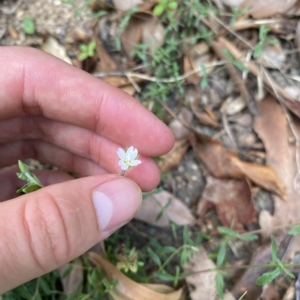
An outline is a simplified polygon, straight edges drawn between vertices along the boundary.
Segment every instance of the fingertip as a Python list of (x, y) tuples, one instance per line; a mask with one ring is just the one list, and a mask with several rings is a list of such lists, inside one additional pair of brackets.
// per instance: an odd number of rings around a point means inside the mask
[(125, 173), (125, 176), (134, 181), (138, 185), (139, 185), (143, 192), (148, 192), (156, 188), (160, 181), (161, 176), (159, 168), (151, 158), (141, 156), (139, 159), (143, 162), (141, 164), (129, 170)]

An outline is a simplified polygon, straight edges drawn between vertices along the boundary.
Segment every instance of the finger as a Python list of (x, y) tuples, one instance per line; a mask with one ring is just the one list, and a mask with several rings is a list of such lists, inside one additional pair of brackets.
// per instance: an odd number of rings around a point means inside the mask
[[(25, 181), (18, 178), (16, 174), (19, 170), (18, 166), (13, 166), (4, 169), (0, 171), (0, 191), (1, 189), (0, 198), (0, 202), (11, 199), (16, 197), (17, 195), (16, 191), (24, 185)], [(64, 172), (57, 171), (43, 170), (34, 170), (35, 175), (36, 175), (44, 186), (50, 185), (63, 182), (70, 180), (75, 178)]]
[(0, 140), (4, 143), (26, 139), (41, 139), (46, 142), (52, 144), (84, 158), (90, 159), (109, 172), (114, 173), (119, 173), (120, 169), (118, 162), (117, 149), (121, 146), (88, 130), (75, 126), (53, 121), (40, 117), (25, 117), (21, 118), (0, 121)]
[(1, 272), (0, 289), (0, 294), (22, 283), (49, 272), (77, 257), (82, 254), (98, 242), (105, 238), (115, 230), (131, 219), (141, 203), (141, 193), (137, 185), (127, 179), (113, 175), (101, 175), (92, 177), (83, 178), (49, 186), (30, 194), (23, 195), (16, 199), (0, 203), (0, 268)]
[[(25, 140), (21, 141), (4, 144), (0, 148), (0, 167), (12, 165), (19, 159), (23, 160), (28, 158), (32, 158), (44, 163), (57, 166), (64, 170), (73, 172), (82, 176), (101, 174), (103, 172), (103, 168), (90, 160), (74, 154), (70, 152), (40, 140)], [(141, 156), (139, 158), (143, 163), (126, 172), (125, 175), (136, 182), (140, 186), (143, 191), (149, 191), (156, 187), (160, 179), (160, 171), (153, 161), (149, 158)], [(120, 173), (120, 168), (118, 165), (118, 159), (115, 150), (111, 157), (112, 162), (106, 165), (110, 170), (105, 169), (105, 171), (116, 174)], [(106, 164), (105, 159), (103, 164)]]
[(174, 141), (173, 135), (167, 126), (160, 121), (137, 101), (126, 93), (111, 86), (78, 69), (71, 66), (45, 53), (34, 49), (18, 47), (1, 47), (0, 56), (1, 71), (0, 76), (1, 87), (0, 96), (0, 119), (5, 119), (27, 115), (41, 115), (49, 119), (71, 124), (91, 130), (123, 146), (134, 146), (143, 154), (149, 156), (155, 156), (164, 154), (172, 148)]

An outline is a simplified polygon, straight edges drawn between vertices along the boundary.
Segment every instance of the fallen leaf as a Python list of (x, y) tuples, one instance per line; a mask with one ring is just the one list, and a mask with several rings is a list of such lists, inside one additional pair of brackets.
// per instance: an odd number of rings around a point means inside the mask
[(206, 178), (206, 185), (201, 198), (198, 204), (197, 213), (202, 217), (206, 212), (208, 207), (212, 205), (215, 206), (220, 221), (224, 226), (229, 227), (234, 226), (233, 228), (240, 232), (245, 230), (243, 226), (254, 221), (256, 212), (252, 202), (251, 190), (247, 180), (217, 179), (208, 175)]
[(286, 63), (286, 55), (282, 47), (280, 41), (276, 38), (272, 37), (268, 37), (277, 43), (273, 44), (267, 44), (263, 45), (262, 51), (260, 55), (258, 56), (257, 61), (258, 63), (267, 68), (280, 69), (282, 69)]
[(192, 122), (193, 118), (193, 115), (190, 110), (186, 109), (187, 108), (182, 108), (176, 119), (170, 122), (169, 126), (172, 131), (174, 135), (177, 140), (187, 138), (190, 131), (186, 128), (183, 124), (190, 126)]
[(205, 64), (209, 64), (216, 60), (215, 56), (211, 53), (210, 48), (206, 42), (201, 42), (189, 48), (186, 52), (183, 61), (184, 69), (184, 73), (188, 73), (196, 70), (196, 72), (188, 77), (186, 81), (197, 85), (201, 77), (209, 75), (214, 69), (213, 65), (205, 69)]
[[(289, 142), (291, 137), (293, 137), (286, 115), (282, 108), (273, 97), (269, 96), (261, 102), (259, 104), (261, 115), (255, 118), (254, 127), (257, 133), (262, 140), (265, 146), (267, 155), (266, 159), (267, 165), (273, 168), (283, 184), (285, 185), (287, 202), (283, 202), (278, 196), (274, 196), (274, 213), (272, 216), (267, 212), (264, 213), (264, 218), (260, 217), (260, 222), (261, 228), (267, 232), (277, 226), (300, 223), (299, 189), (299, 177), (297, 172), (296, 155), (296, 150), (295, 143)], [(294, 132), (298, 137), (300, 133), (300, 126), (299, 121), (295, 120), (293, 122)], [(295, 236), (294, 240), (298, 240), (298, 236)]]
[(297, 0), (288, 0), (284, 1), (280, 0), (244, 0), (240, 6), (240, 8), (243, 7), (247, 8), (246, 7), (250, 8), (248, 12), (252, 17), (257, 19), (270, 17), (277, 14), (283, 14), (289, 10), (294, 7), (297, 2)]
[[(241, 299), (246, 300), (250, 300), (257, 299), (261, 293), (262, 287), (257, 285), (256, 282), (257, 278), (261, 276), (264, 273), (270, 271), (270, 268), (266, 267), (259, 267), (257, 268), (249, 268), (239, 277), (235, 283), (233, 288), (231, 291), (234, 296), (238, 299), (243, 293), (247, 291), (246, 295)], [(271, 259), (271, 244), (268, 240), (268, 242), (258, 248), (253, 255), (249, 265), (265, 265), (269, 263)], [(290, 241), (289, 237), (287, 238), (283, 235), (276, 239), (278, 247), (278, 257), (281, 258), (284, 254), (286, 248)]]
[(141, 206), (139, 210), (135, 215), (135, 219), (157, 226), (162, 227), (166, 227), (170, 226), (170, 221), (171, 221), (179, 225), (190, 225), (194, 223), (195, 219), (188, 207), (179, 199), (175, 197), (170, 193), (166, 191), (160, 191), (162, 192), (152, 194), (143, 200)]
[[(196, 116), (201, 124), (208, 125), (214, 127), (218, 127), (218, 123), (216, 115), (214, 114), (212, 110), (207, 107), (203, 109), (205, 111), (200, 110), (201, 104), (202, 97), (203, 95), (202, 90), (198, 89), (193, 85), (189, 85), (185, 90), (185, 98), (186, 100), (190, 105), (194, 115)], [(208, 88), (208, 92), (210, 92), (212, 88)]]
[(202, 135), (191, 136), (191, 142), (198, 157), (214, 177), (221, 178), (228, 178), (241, 179), (246, 178), (265, 189), (276, 193), (285, 199), (285, 194), (284, 187), (277, 175), (271, 167), (245, 162), (239, 159), (236, 152), (232, 149), (224, 149), (220, 142), (210, 137)]
[(241, 97), (237, 97), (233, 98), (234, 97), (228, 97), (223, 103), (220, 109), (221, 112), (226, 114), (227, 115), (234, 115), (242, 111), (247, 105), (246, 101)]
[(163, 45), (165, 38), (165, 32), (164, 28), (161, 24), (152, 14), (148, 13), (142, 13), (140, 12), (133, 15), (130, 20), (129, 23), (121, 37), (122, 43), (124, 50), (128, 57), (131, 57), (133, 51), (139, 43), (149, 44), (149, 54), (153, 54), (157, 48)]
[(169, 152), (165, 155), (161, 156), (159, 161), (157, 163), (158, 167), (160, 168), (161, 172), (165, 172), (178, 165), (181, 161), (190, 145), (188, 141), (186, 139), (182, 139), (176, 141), (171, 151)]
[(72, 65), (72, 63), (71, 59), (67, 56), (66, 51), (66, 49), (58, 43), (58, 42), (55, 38), (51, 37), (49, 37), (42, 46), (41, 49), (46, 52), (68, 63)]
[(193, 253), (189, 263), (184, 266), (186, 271), (191, 274), (186, 277), (187, 284), (190, 294), (191, 300), (216, 300), (217, 298), (216, 281), (217, 271), (208, 271), (208, 270), (216, 268), (216, 266), (212, 260), (207, 255), (205, 250), (202, 246), (198, 246), (198, 251)]
[(296, 6), (297, 0), (288, 0), (284, 1), (280, 0), (215, 0), (216, 3), (221, 2), (221, 3), (231, 7), (240, 7), (238, 9), (247, 8), (246, 12), (255, 18), (266, 18), (278, 14), (283, 14), (290, 11)]
[[(69, 294), (81, 291), (83, 282), (83, 275), (84, 269), (81, 260), (77, 259), (73, 264), (69, 263), (64, 265), (58, 269), (58, 271), (60, 275), (63, 287), (63, 291), (67, 294)], [(69, 269), (70, 267), (71, 271), (66, 274), (68, 275), (64, 276), (64, 275)]]
[(176, 291), (168, 287), (163, 287), (163, 285), (151, 285), (146, 286), (142, 284), (136, 282), (132, 280), (125, 275), (121, 272), (113, 265), (108, 261), (103, 258), (97, 254), (93, 252), (89, 252), (88, 255), (89, 259), (98, 267), (102, 269), (106, 274), (108, 280), (111, 282), (116, 279), (118, 282), (114, 290), (110, 291), (110, 296), (115, 300), (185, 300), (184, 289), (182, 288)]
[(121, 0), (112, 0), (112, 2), (114, 6), (117, 10), (123, 11), (127, 11), (134, 7), (135, 7), (143, 3), (143, 0), (125, 0), (127, 1)]
[[(269, 270), (266, 268), (250, 268), (245, 271), (238, 279), (231, 291), (236, 298), (239, 298), (243, 293), (247, 291), (247, 293), (243, 299), (244, 300), (250, 300), (257, 299), (261, 292), (263, 287), (256, 285), (256, 279), (264, 273)], [(259, 247), (253, 255), (251, 260), (250, 265), (265, 264), (270, 261), (270, 255), (271, 247), (270, 243), (266, 244), (266, 245)]]
[[(97, 45), (96, 50), (99, 61), (96, 66), (96, 69), (94, 75), (98, 77), (100, 73), (101, 74), (108, 74), (117, 70), (120, 70), (121, 68), (108, 53), (105, 48), (103, 44), (102, 39), (109, 30), (108, 26), (111, 22), (109, 18), (103, 17), (99, 22), (98, 26), (96, 27), (95, 34), (95, 40), (97, 41)], [(125, 86), (130, 84), (130, 80), (126, 77), (122, 76), (116, 76), (108, 75), (106, 76), (100, 76), (102, 80), (114, 86), (119, 87)]]
[(259, 299), (266, 300), (280, 300), (281, 298), (278, 291), (276, 290), (274, 285), (272, 284), (274, 283), (270, 283), (270, 284), (265, 285), (261, 294), (259, 297)]
[(132, 96), (136, 93), (136, 90), (133, 85), (130, 84), (130, 85), (123, 86), (120, 88), (128, 94)]

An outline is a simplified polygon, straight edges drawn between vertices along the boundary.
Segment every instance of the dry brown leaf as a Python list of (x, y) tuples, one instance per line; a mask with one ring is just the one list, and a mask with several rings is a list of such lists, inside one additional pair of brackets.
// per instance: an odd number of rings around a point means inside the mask
[(141, 0), (125, 0), (127, 1), (121, 0), (112, 0), (112, 2), (114, 6), (117, 10), (124, 11), (130, 10), (130, 9), (139, 5), (143, 3), (145, 1)]
[(149, 44), (149, 53), (153, 54), (155, 50), (163, 44), (165, 40), (165, 32), (164, 28), (156, 18), (152, 14), (148, 13), (142, 13), (140, 12), (133, 15), (130, 20), (129, 23), (121, 37), (122, 43), (124, 50), (128, 57), (130, 57), (133, 51), (138, 44), (142, 43)]
[(172, 149), (169, 153), (165, 155), (160, 157), (160, 159), (157, 164), (161, 171), (161, 172), (165, 172), (178, 165), (181, 161), (190, 145), (188, 141), (186, 139), (182, 139), (176, 141), (173, 148)]
[[(255, 119), (254, 128), (262, 140), (265, 146), (267, 155), (267, 165), (273, 168), (285, 187), (288, 202), (282, 202), (279, 197), (274, 196), (274, 204), (275, 206), (274, 215), (272, 216), (266, 212), (263, 219), (260, 222), (262, 229), (267, 230), (279, 225), (299, 223), (300, 219), (299, 192), (299, 182), (296, 177), (297, 173), (297, 166), (295, 162), (296, 151), (295, 146), (296, 145), (288, 141), (293, 136), (291, 132), (287, 118), (282, 108), (273, 97), (269, 96), (259, 104), (261, 115)], [(300, 135), (300, 126), (296, 120), (294, 124), (296, 133)]]
[(246, 101), (241, 97), (235, 97), (237, 98), (229, 97), (223, 102), (223, 103), (220, 110), (221, 112), (226, 114), (227, 115), (234, 115), (242, 111), (247, 105)]
[(128, 94), (132, 96), (135, 94), (136, 90), (133, 85), (129, 84), (131, 85), (122, 86), (121, 89)]
[[(214, 127), (218, 127), (218, 123), (217, 118), (213, 111), (208, 108), (204, 108), (204, 112), (200, 110), (200, 106), (204, 105), (200, 105), (201, 99), (203, 94), (201, 90), (197, 89), (194, 85), (191, 85), (186, 88), (185, 93), (185, 98), (188, 103), (189, 103), (194, 114), (198, 119), (201, 124), (208, 125)], [(211, 90), (209, 87), (209, 91)]]
[[(67, 294), (70, 294), (76, 292), (80, 292), (81, 290), (82, 285), (83, 281), (83, 276), (84, 268), (82, 264), (81, 260), (77, 259), (74, 264), (70, 264), (70, 263), (64, 265), (58, 269), (58, 271), (60, 275), (63, 287), (63, 291)], [(64, 277), (64, 273), (71, 268), (72, 268), (68, 275)]]
[(182, 108), (176, 119), (170, 122), (169, 126), (173, 133), (176, 139), (183, 139), (187, 138), (190, 131), (183, 125), (187, 125), (190, 126), (192, 122), (193, 118), (193, 115), (190, 110), (186, 109), (187, 108)]
[(278, 14), (283, 14), (288, 11), (293, 7), (294, 7), (298, 0), (244, 0), (241, 6), (244, 7), (250, 7), (249, 14), (253, 17), (257, 19), (261, 18), (265, 18)]
[[(201, 43), (194, 45), (189, 49), (188, 50), (184, 57), (183, 61), (184, 67), (184, 73), (188, 73), (195, 70), (199, 70), (198, 72), (193, 74), (188, 77), (187, 76), (187, 81), (194, 84), (199, 84), (199, 80), (203, 75), (203, 71), (201, 67), (202, 66), (203, 68), (203, 65), (211, 63), (215, 60), (215, 56), (210, 52), (210, 48), (206, 42), (201, 42)], [(211, 73), (214, 69), (213, 65), (205, 70), (206, 74), (207, 75)]]
[(224, 226), (229, 227), (234, 226), (234, 229), (240, 232), (245, 230), (243, 226), (254, 221), (255, 217), (255, 210), (252, 201), (251, 189), (246, 179), (240, 180), (217, 179), (207, 175), (206, 180), (207, 182), (201, 198), (198, 204), (197, 213), (201, 216), (203, 216), (211, 205), (215, 206), (220, 221)]
[(67, 56), (66, 51), (66, 49), (58, 43), (58, 42), (55, 38), (51, 37), (49, 37), (42, 46), (41, 49), (46, 52), (68, 63), (72, 65), (72, 63), (71, 59)]
[(219, 2), (226, 5), (231, 7), (235, 6), (240, 8), (244, 7), (245, 8), (249, 8), (246, 12), (255, 18), (266, 18), (278, 14), (283, 14), (292, 10), (295, 6), (298, 0), (215, 0), (215, 2)]
[[(238, 298), (246, 291), (248, 292), (242, 300), (249, 300), (258, 299), (258, 297), (261, 293), (262, 289), (263, 288), (255, 283), (258, 277), (262, 275), (263, 273), (269, 270), (266, 268), (249, 268), (238, 278), (236, 283), (231, 291), (236, 298)], [(253, 255), (251, 260), (250, 265), (265, 264), (270, 261), (270, 255), (271, 247), (270, 242), (269, 244), (259, 247)]]
[(117, 280), (118, 282), (115, 288), (115, 292), (113, 291), (110, 292), (110, 296), (115, 300), (185, 300), (184, 289), (182, 288), (176, 291), (173, 289), (167, 288), (163, 288), (162, 285), (151, 285), (150, 287), (136, 282), (132, 280), (125, 275), (121, 272), (113, 265), (109, 262), (97, 254), (93, 252), (88, 253), (89, 258), (95, 265), (104, 270), (106, 274), (109, 281)]
[(263, 45), (263, 48), (261, 53), (257, 59), (257, 62), (263, 66), (267, 68), (282, 69), (284, 66), (286, 62), (286, 55), (282, 47), (280, 41), (276, 38), (272, 37), (268, 37), (273, 40), (277, 42), (278, 43), (272, 44), (267, 44)]
[[(100, 36), (98, 32), (101, 32), (102, 28), (106, 28), (106, 22), (110, 23), (109, 22), (107, 18), (103, 18), (99, 21), (99, 25), (96, 29), (95, 34), (95, 39), (97, 42), (96, 53), (97, 51), (97, 57), (99, 58), (99, 62), (97, 64), (96, 68), (95, 73), (109, 73), (120, 69), (117, 64), (113, 59), (107, 52), (104, 47), (102, 41), (98, 37)], [(130, 80), (126, 77), (120, 76), (104, 76), (100, 78), (106, 82), (114, 86), (119, 87), (125, 86), (130, 84)]]
[(197, 155), (202, 162), (213, 176), (219, 178), (230, 178), (241, 179), (246, 178), (258, 185), (268, 190), (276, 193), (285, 199), (285, 194), (284, 187), (277, 175), (271, 167), (245, 162), (239, 159), (235, 151), (231, 149), (224, 149), (218, 141), (210, 137), (198, 135), (191, 137), (191, 142), (195, 150)]
[(142, 204), (140, 209), (135, 216), (135, 219), (157, 226), (162, 227), (166, 227), (170, 226), (170, 221), (171, 221), (179, 225), (190, 225), (194, 223), (195, 219), (188, 207), (180, 200), (170, 193), (166, 191), (161, 191), (161, 192), (153, 194), (143, 200)]
[(270, 284), (264, 286), (261, 295), (260, 294), (259, 299), (266, 300), (280, 300), (281, 298), (279, 292), (276, 290), (274, 285), (272, 284), (274, 283), (270, 283)]
[[(257, 268), (249, 268), (238, 278), (236, 283), (231, 291), (236, 298), (239, 298), (246, 291), (247, 291), (246, 295), (241, 299), (246, 300), (250, 300), (257, 299), (261, 293), (262, 287), (257, 285), (256, 282), (257, 278), (261, 276), (264, 273), (270, 271), (270, 268), (266, 267), (261, 267)], [(257, 249), (253, 255), (251, 261), (248, 265), (265, 265), (269, 263), (271, 258), (271, 244), (272, 243), (268, 242)], [(276, 238), (276, 242), (278, 246), (278, 257), (281, 258), (284, 254), (287, 246), (289, 245), (290, 237), (287, 238), (283, 235), (278, 238)]]
[(190, 296), (192, 300), (217, 300), (216, 279), (217, 272), (213, 271), (209, 272), (200, 272), (207, 270), (216, 268), (214, 262), (210, 259), (206, 253), (205, 249), (200, 245), (197, 252), (194, 252), (193, 257), (191, 258), (189, 263), (185, 265), (185, 270), (192, 273), (186, 277), (186, 281), (190, 292)]

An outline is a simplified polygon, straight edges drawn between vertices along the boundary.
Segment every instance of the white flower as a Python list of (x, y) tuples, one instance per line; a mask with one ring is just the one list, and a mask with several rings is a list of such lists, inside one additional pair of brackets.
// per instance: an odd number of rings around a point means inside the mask
[(125, 151), (121, 148), (120, 147), (117, 151), (117, 154), (119, 158), (119, 165), (121, 168), (121, 170), (125, 171), (132, 168), (133, 167), (138, 165), (141, 164), (141, 161), (137, 159), (139, 155), (138, 154), (138, 150), (132, 146), (131, 146)]

